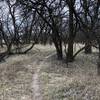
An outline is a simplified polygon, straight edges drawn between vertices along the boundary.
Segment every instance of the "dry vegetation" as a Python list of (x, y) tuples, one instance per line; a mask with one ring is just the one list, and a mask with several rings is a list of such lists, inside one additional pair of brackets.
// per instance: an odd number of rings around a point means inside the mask
[(5, 61), (7, 62), (2, 62), (0, 65), (0, 100), (35, 100), (33, 99), (34, 95), (34, 91), (32, 88), (32, 78), (36, 70), (36, 69), (40, 69), (39, 74), (40, 85), (41, 95), (43, 98), (43, 100), (100, 100), (100, 80), (98, 76), (97, 75), (97, 69), (96, 65), (97, 57), (97, 52), (98, 51), (94, 50), (94, 53), (90, 55), (85, 55), (82, 53), (79, 54), (76, 58), (75, 62), (73, 63), (69, 63), (68, 66), (66, 65), (65, 61), (59, 61), (57, 60), (55, 55), (54, 54), (54, 50), (55, 50), (53, 46), (48, 46), (48, 45), (44, 47), (44, 46), (37, 45), (37, 46), (27, 54), (25, 55), (15, 55), (10, 57)]
[(63, 62), (61, 60), (60, 62), (56, 60), (54, 56), (53, 56), (45, 61), (44, 62), (41, 68), (40, 76), (42, 87), (42, 91), (44, 99), (45, 100), (100, 100), (100, 80), (98, 76), (97, 75), (97, 66), (96, 68), (97, 60), (97, 52), (98, 51), (94, 50), (94, 53), (90, 55), (84, 55), (84, 53), (79, 54), (76, 58), (75, 62), (73, 63), (69, 63), (68, 66)]

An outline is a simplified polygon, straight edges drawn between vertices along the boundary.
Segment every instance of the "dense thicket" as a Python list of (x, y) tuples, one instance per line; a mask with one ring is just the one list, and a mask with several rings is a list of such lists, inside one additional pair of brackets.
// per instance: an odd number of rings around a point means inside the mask
[[(0, 43), (1, 47), (6, 46), (7, 50), (6, 54), (13, 54), (20, 53), (18, 54), (26, 53), (34, 47), (34, 45), (38, 43), (45, 44), (49, 43), (50, 44), (54, 44), (57, 54), (58, 59), (62, 60), (63, 56), (63, 49), (64, 47), (64, 52), (66, 55), (66, 61), (68, 62), (72, 62), (78, 53), (85, 49), (85, 53), (89, 53), (93, 52), (91, 47), (93, 46), (99, 49), (100, 47), (100, 22), (100, 0), (12, 0), (2, 0), (0, 10), (1, 14), (0, 19), (0, 36), (1, 40)], [(84, 43), (84, 47), (75, 53), (74, 52), (74, 44), (77, 42)]]

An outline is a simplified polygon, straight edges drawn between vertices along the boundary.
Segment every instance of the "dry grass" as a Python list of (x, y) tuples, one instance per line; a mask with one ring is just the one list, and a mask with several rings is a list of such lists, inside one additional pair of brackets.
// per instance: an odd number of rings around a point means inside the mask
[(94, 53), (90, 55), (84, 55), (84, 53), (80, 53), (76, 58), (75, 62), (71, 63), (68, 64), (68, 67), (64, 61), (59, 61), (57, 60), (55, 55), (51, 56), (48, 56), (53, 54), (55, 50), (54, 46), (46, 46), (36, 45), (32, 51), (25, 55), (17, 55), (9, 57), (6, 61), (6, 62), (0, 64), (0, 100), (33, 100), (33, 91), (35, 90), (32, 90), (32, 78), (36, 69), (39, 68), (40, 68), (39, 77), (40, 80), (41, 94), (43, 96), (43, 100), (100, 100), (100, 80), (98, 75), (97, 77), (97, 69), (96, 65), (97, 57), (97, 52), (94, 48)]
[(6, 58), (6, 62), (1, 62), (0, 65), (0, 100), (33, 100), (33, 94), (34, 96), (32, 86), (33, 80), (32, 80), (34, 73), (34, 72), (40, 63), (40, 61), (42, 61), (44, 56), (48, 55), (50, 52), (50, 48), (49, 46), (48, 50), (43, 47), (45, 46), (42, 46), (38, 45), (34, 47), (33, 50), (31, 50), (28, 54), (24, 55), (16, 55), (12, 56), (7, 59)]
[(67, 64), (69, 65), (67, 66), (64, 62), (60, 61), (57, 61), (54, 56), (50, 58), (45, 61), (44, 62), (41, 68), (40, 78), (41, 80), (42, 88), (42, 92), (44, 99), (45, 100), (100, 100), (100, 80), (98, 75), (97, 77), (97, 52), (94, 48), (94, 53), (90, 55), (84, 55), (84, 53), (79, 54), (76, 58), (75, 62)]
[[(21, 55), (19, 56), (15, 55), (17, 56), (13, 56), (9, 58), (6, 62), (6, 63), (1, 64), (0, 67), (1, 70), (0, 71), (1, 71), (0, 76), (0, 95), (1, 93), (0, 98), (2, 100), (22, 100), (19, 98), (25, 97), (23, 96), (27, 96), (27, 98), (31, 97), (31, 89), (30, 85), (31, 81), (31, 76), (32, 78), (33, 73), (30, 68), (26, 67), (29, 65), (25, 62), (30, 58), (23, 55), (21, 57)], [(15, 98), (17, 99), (14, 99)]]

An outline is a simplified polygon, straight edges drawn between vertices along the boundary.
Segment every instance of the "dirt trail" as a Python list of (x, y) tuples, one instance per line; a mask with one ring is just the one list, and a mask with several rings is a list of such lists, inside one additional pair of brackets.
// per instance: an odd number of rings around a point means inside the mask
[(34, 74), (33, 73), (33, 77), (32, 81), (33, 79), (32, 86), (34, 95), (33, 96), (33, 100), (43, 100), (41, 93), (40, 89), (41, 90), (40, 88), (39, 75), (40, 70), (45, 60), (49, 58), (50, 57), (56, 53), (51, 53), (53, 54), (47, 55), (41, 59), (44, 59), (40, 61), (37, 61), (36, 68), (36, 70)]
[(33, 75), (33, 80), (32, 85), (34, 96), (33, 95), (33, 100), (43, 100), (42, 97), (41, 92), (40, 94), (40, 89), (39, 76), (40, 67), (37, 67), (37, 68), (34, 74)]
[[(41, 91), (40, 76), (40, 71), (44, 65), (47, 59), (53, 55), (54, 55), (55, 48), (51, 50), (51, 47), (47, 46), (46, 50), (44, 47), (45, 46), (36, 46), (29, 54), (23, 55), (18, 55), (10, 56), (6, 61), (6, 62), (0, 64), (0, 83), (0, 100), (3, 100), (2, 97), (6, 98), (4, 100), (43, 100), (43, 97)], [(4, 97), (3, 94), (4, 94), (8, 94)], [(38, 52), (37, 50), (38, 48)]]

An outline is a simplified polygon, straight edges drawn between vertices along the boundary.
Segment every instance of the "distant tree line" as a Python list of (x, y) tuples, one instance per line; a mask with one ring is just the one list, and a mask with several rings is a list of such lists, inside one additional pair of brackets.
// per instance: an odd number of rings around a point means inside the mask
[[(0, 36), (1, 40), (0, 42), (1, 48), (5, 45), (7, 49), (6, 53), (9, 54), (17, 54), (15, 53), (21, 54), (26, 53), (33, 48), (35, 44), (42, 43), (40, 44), (45, 44), (49, 43), (50, 44), (54, 44), (56, 50), (57, 56), (59, 60), (63, 59), (63, 45), (64, 47), (64, 52), (66, 55), (66, 62), (73, 62), (78, 53), (80, 53), (84, 49), (86, 54), (91, 53), (92, 53), (92, 46), (93, 46), (99, 49), (100, 52), (100, 4), (100, 0), (12, 0), (3, 0), (1, 1), (2, 5), (0, 8), (1, 15), (0, 18)], [(84, 47), (79, 50), (75, 53), (74, 52), (74, 45), (76, 42), (85, 43)], [(83, 39), (81, 40), (80, 38), (79, 40), (79, 36)]]

